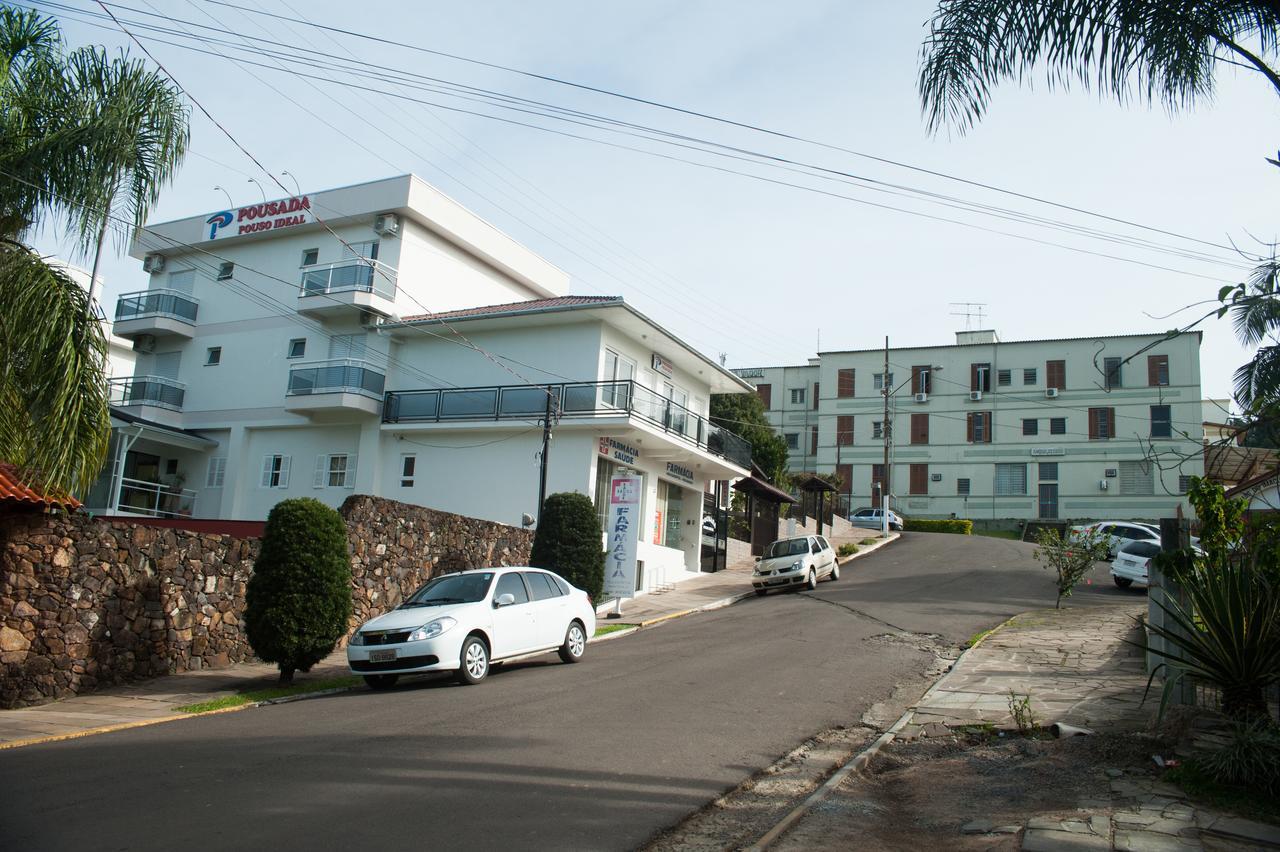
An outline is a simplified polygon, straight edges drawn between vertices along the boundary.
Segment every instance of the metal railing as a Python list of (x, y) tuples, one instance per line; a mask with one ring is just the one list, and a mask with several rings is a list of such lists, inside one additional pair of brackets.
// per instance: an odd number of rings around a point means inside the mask
[(156, 376), (136, 376), (109, 380), (111, 394), (110, 398), (111, 404), (123, 406), (140, 404), (151, 405), (176, 411), (181, 411), (185, 395), (185, 384), (168, 378)]
[(442, 422), (465, 420), (537, 419), (545, 415), (549, 394), (553, 414), (561, 418), (600, 417), (627, 415), (646, 421), (699, 447), (749, 470), (751, 462), (750, 446), (746, 441), (685, 407), (631, 380), (615, 381), (393, 391), (386, 393), (382, 420), (389, 423)]
[(194, 515), (196, 496), (196, 491), (177, 488), (160, 483), (121, 477), (116, 505), (118, 510), (157, 517), (190, 517)]
[(359, 393), (376, 398), (382, 397), (385, 386), (385, 374), (371, 368), (366, 361), (359, 359), (327, 359), (329, 360), (300, 363), (290, 368), (287, 392), (290, 396), (341, 392)]
[(351, 258), (343, 261), (307, 267), (302, 272), (299, 297), (319, 296), (342, 292), (367, 292), (389, 299), (394, 299), (396, 292), (396, 270), (378, 261), (365, 258)]
[(180, 291), (158, 288), (150, 290), (121, 295), (118, 299), (115, 314), (115, 321), (119, 322), (155, 316), (169, 317), (195, 324), (198, 311), (198, 301), (187, 294)]

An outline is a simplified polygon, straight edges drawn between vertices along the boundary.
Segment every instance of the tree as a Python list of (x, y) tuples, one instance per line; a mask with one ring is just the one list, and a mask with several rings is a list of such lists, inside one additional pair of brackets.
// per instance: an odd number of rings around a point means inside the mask
[(788, 453), (785, 441), (768, 422), (762, 400), (754, 394), (714, 394), (710, 401), (710, 418), (712, 423), (746, 440), (751, 446), (752, 460), (772, 482), (781, 482), (786, 474)]
[(600, 600), (603, 590), (605, 552), (602, 547), (603, 535), (594, 505), (585, 495), (565, 492), (548, 495), (536, 530), (530, 558), (530, 564), (556, 573), (575, 586), (584, 590), (595, 600)]
[[(107, 344), (90, 297), (22, 242), (33, 229), (52, 223), (70, 236), (81, 253), (100, 247), (117, 216), (138, 227), (182, 160), (188, 140), (188, 114), (177, 89), (124, 54), (111, 59), (99, 47), (66, 51), (55, 21), (35, 13), (0, 5), (0, 279), (0, 459), (14, 463), (42, 485), (57, 490), (84, 491), (92, 484), (105, 459), (109, 435), (109, 394), (104, 376)], [(132, 229), (117, 230), (122, 241)]]
[(1036, 537), (1037, 550), (1033, 554), (1034, 559), (1045, 562), (1056, 574), (1057, 597), (1054, 608), (1060, 608), (1062, 599), (1070, 597), (1081, 579), (1091, 570), (1096, 562), (1106, 558), (1109, 542), (1093, 530), (1071, 538), (1064, 538), (1057, 529), (1046, 527), (1038, 531)]
[(1050, 86), (1067, 86), (1073, 81), (1087, 88), (1096, 87), (1123, 102), (1135, 96), (1149, 102), (1160, 101), (1175, 111), (1212, 95), (1218, 62), (1227, 61), (1256, 69), (1280, 95), (1280, 74), (1270, 62), (1280, 43), (1280, 5), (1272, 0), (1208, 0), (1194, 3), (1147, 0), (940, 0), (924, 45), (918, 86), (929, 127), (935, 131), (947, 124), (963, 131), (986, 115), (994, 85), (1007, 80), (1024, 81), (1043, 64)]
[(330, 653), (346, 633), (352, 610), (351, 575), (346, 526), (338, 512), (309, 497), (281, 501), (269, 513), (260, 552), (246, 594), (245, 628), (250, 643), (259, 658), (278, 664), (281, 684), (291, 684), (295, 669), (305, 672)]

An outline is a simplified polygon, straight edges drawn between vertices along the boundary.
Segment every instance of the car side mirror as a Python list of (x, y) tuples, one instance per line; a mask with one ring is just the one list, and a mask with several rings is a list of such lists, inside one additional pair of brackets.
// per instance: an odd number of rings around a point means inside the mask
[(515, 603), (515, 598), (513, 594), (509, 593), (504, 593), (497, 597), (494, 602), (494, 607), (499, 608), (512, 605)]

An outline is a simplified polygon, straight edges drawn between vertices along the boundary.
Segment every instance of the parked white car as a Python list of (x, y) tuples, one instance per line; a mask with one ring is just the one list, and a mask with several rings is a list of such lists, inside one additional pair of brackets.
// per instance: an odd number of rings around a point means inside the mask
[[(860, 508), (848, 517), (848, 521), (855, 526), (876, 529), (883, 529), (884, 510), (877, 508)], [(892, 510), (888, 510), (890, 530), (902, 531), (903, 527), (903, 519)]]
[(536, 568), (510, 567), (472, 570), (440, 576), (428, 582), (395, 609), (362, 625), (350, 638), (347, 649), (349, 668), (375, 689), (391, 688), (402, 674), (454, 671), (461, 682), (472, 685), (485, 679), (493, 662), (521, 655), (557, 649), (564, 663), (578, 663), (595, 628), (595, 610), (588, 595), (553, 573)]
[(1135, 522), (1120, 522), (1102, 521), (1091, 524), (1071, 527), (1069, 533), (1071, 539), (1083, 538), (1091, 533), (1108, 542), (1107, 559), (1115, 558), (1120, 548), (1129, 542), (1140, 541), (1154, 542), (1158, 545), (1160, 541), (1160, 533), (1158, 528), (1152, 525)]
[(839, 580), (839, 565), (834, 551), (824, 536), (806, 536), (778, 540), (769, 545), (756, 566), (751, 579), (753, 587), (758, 595), (766, 595), (770, 589), (790, 587), (802, 585), (813, 591), (821, 579)]
[(1149, 582), (1149, 567), (1152, 558), (1162, 551), (1159, 542), (1143, 541), (1133, 541), (1122, 545), (1111, 566), (1110, 572), (1117, 587), (1125, 589), (1135, 584), (1146, 587)]

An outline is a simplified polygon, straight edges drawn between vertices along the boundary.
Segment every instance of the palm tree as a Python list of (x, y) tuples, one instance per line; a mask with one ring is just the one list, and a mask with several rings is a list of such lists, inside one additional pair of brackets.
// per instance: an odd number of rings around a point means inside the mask
[(39, 484), (62, 491), (84, 491), (93, 482), (106, 456), (109, 434), (109, 395), (105, 375), (107, 342), (91, 296), (22, 242), (32, 230), (51, 223), (70, 235), (79, 251), (100, 250), (111, 223), (122, 219), (139, 228), (184, 156), (189, 136), (187, 112), (178, 89), (124, 54), (112, 58), (96, 47), (66, 51), (55, 21), (37, 13), (4, 6), (0, 8), (0, 459), (16, 464)]
[(1212, 93), (1217, 63), (1228, 62), (1258, 71), (1280, 95), (1280, 74), (1269, 59), (1276, 56), (1280, 29), (1280, 3), (1271, 0), (940, 0), (924, 45), (918, 86), (930, 130), (949, 124), (962, 131), (984, 117), (994, 85), (1005, 80), (1023, 81), (1043, 65), (1050, 86), (1076, 83), (1108, 92), (1122, 102), (1134, 96), (1149, 102), (1161, 101), (1171, 109), (1184, 108)]

